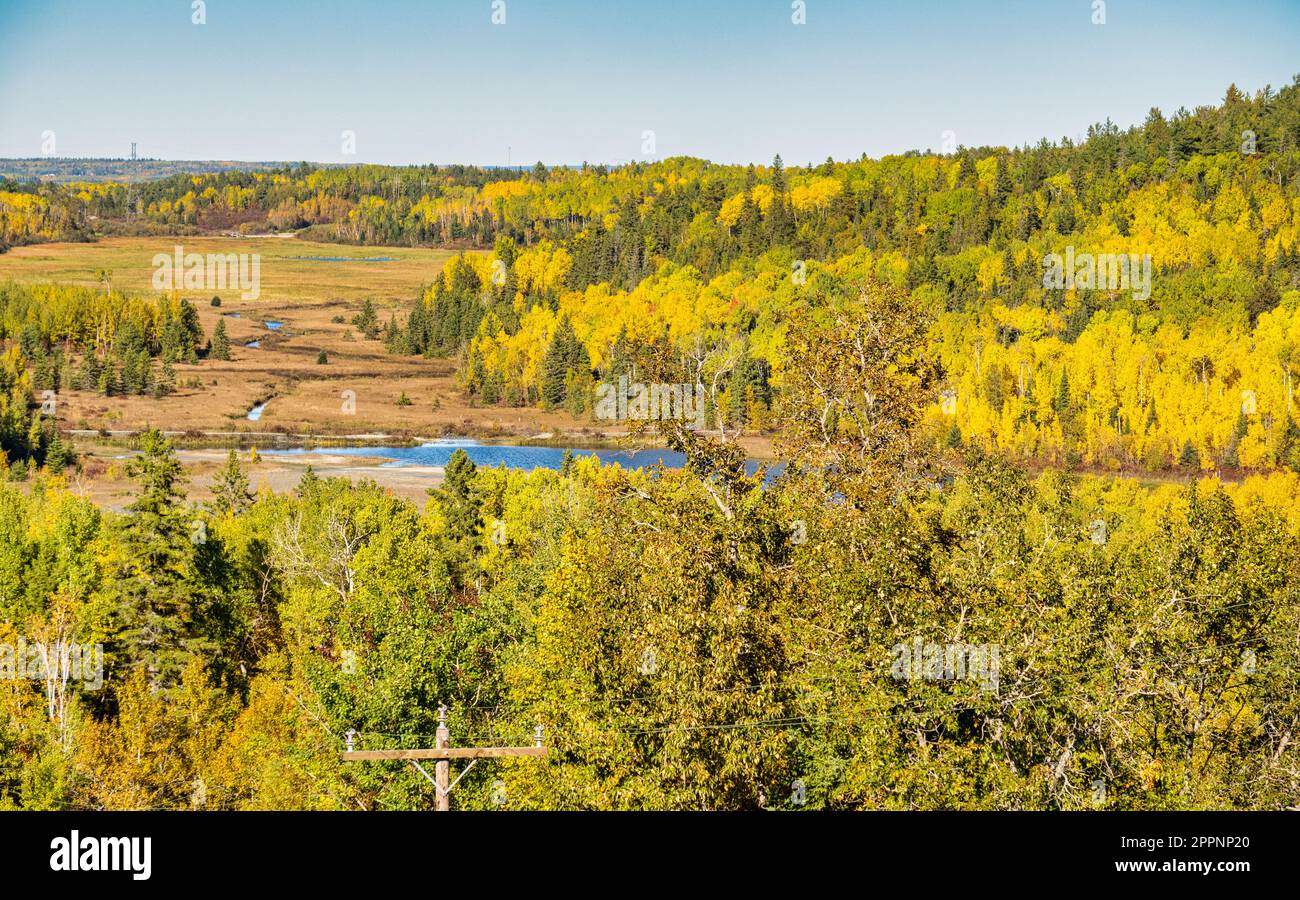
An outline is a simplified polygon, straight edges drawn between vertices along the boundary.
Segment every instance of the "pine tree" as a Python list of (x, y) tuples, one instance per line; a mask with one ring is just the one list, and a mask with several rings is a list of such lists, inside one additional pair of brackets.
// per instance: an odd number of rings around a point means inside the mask
[(322, 480), (315, 472), (313, 467), (309, 464), (305, 469), (297, 485), (294, 490), (295, 495), (300, 499), (310, 498), (320, 486)]
[(99, 361), (94, 352), (88, 351), (83, 355), (82, 364), (77, 379), (78, 385), (83, 391), (96, 391), (99, 385), (100, 369)]
[(205, 531), (195, 528), (183, 504), (184, 473), (171, 442), (153, 428), (141, 435), (141, 455), (131, 460), (126, 471), (140, 485), (137, 499), (128, 508), (129, 515), (118, 536), (120, 563), (113, 579), (120, 639), (126, 660), (143, 670), (152, 688), (166, 690), (179, 683), (181, 673), (194, 654), (210, 651), (213, 645), (202, 635), (201, 618), (205, 599), (194, 566), (196, 547)]
[(231, 359), (230, 352), (230, 346), (225, 319), (220, 318), (212, 334), (209, 356), (214, 359), (227, 361)]
[(75, 459), (75, 455), (71, 447), (62, 440), (57, 427), (51, 427), (45, 449), (44, 464), (47, 471), (57, 474), (63, 472)]
[(739, 221), (741, 247), (744, 253), (751, 256), (756, 255), (762, 252), (762, 227), (761, 212), (757, 204), (753, 202), (752, 194), (747, 193), (744, 199)]
[(568, 326), (565, 330), (565, 348), (564, 352), (566, 368), (572, 370), (580, 376), (589, 375), (591, 370), (591, 364), (590, 355), (583, 343), (578, 338), (566, 316), (565, 321)]
[(40, 431), (40, 416), (32, 405), (31, 388), (22, 354), (17, 348), (10, 346), (0, 360), (0, 449), (7, 459), (17, 462), (31, 457), (39, 449)]
[(231, 513), (238, 514), (248, 507), (253, 499), (248, 477), (240, 465), (237, 451), (231, 448), (224, 466), (214, 477), (211, 488), (214, 498), (211, 506), (220, 514)]
[(112, 360), (108, 359), (100, 370), (97, 381), (97, 390), (106, 397), (113, 396), (119, 392), (116, 375), (115, 366)]
[(501, 402), (504, 388), (502, 372), (493, 372), (484, 379), (481, 388), (481, 398), (486, 405), (494, 405)]
[(549, 409), (563, 406), (567, 398), (567, 390), (566, 377), (570, 368), (570, 361), (575, 356), (574, 344), (578, 343), (567, 316), (562, 318), (552, 338), (542, 363), (540, 381), (542, 400)]
[(391, 353), (398, 354), (406, 354), (406, 337), (398, 325), (395, 315), (390, 315), (390, 319), (383, 329), (382, 338), (386, 350)]
[(633, 352), (633, 345), (628, 335), (626, 324), (623, 324), (612, 346), (604, 364), (602, 375), (607, 380), (614, 381), (621, 375), (630, 374), (634, 363)]
[(775, 194), (779, 196), (784, 194), (787, 187), (785, 178), (783, 161), (781, 156), (778, 154), (774, 156), (772, 167), (772, 187)]
[(478, 528), (480, 521), (479, 502), (473, 491), (477, 468), (464, 449), (457, 449), (450, 457), (444, 471), (444, 479), (441, 488), (431, 492), (441, 505), (449, 534), (457, 539), (472, 535)]
[(1058, 384), (1057, 391), (1052, 403), (1052, 408), (1063, 425), (1072, 419), (1072, 410), (1068, 372), (1063, 368)]
[(993, 203), (999, 212), (1012, 193), (1012, 183), (1008, 169), (1008, 164), (1004, 156), (998, 155), (996, 159), (996, 166), (992, 196)]
[(161, 373), (154, 386), (154, 392), (155, 396), (163, 396), (174, 392), (176, 385), (176, 375), (174, 367), (170, 360), (164, 360), (161, 369)]
[(377, 339), (379, 335), (378, 317), (372, 299), (366, 298), (359, 313), (353, 317), (352, 323), (367, 339)]

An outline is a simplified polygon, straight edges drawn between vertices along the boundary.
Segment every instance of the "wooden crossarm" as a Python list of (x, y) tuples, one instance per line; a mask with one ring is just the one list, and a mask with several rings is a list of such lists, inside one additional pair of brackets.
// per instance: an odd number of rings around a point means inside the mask
[(539, 757), (547, 755), (547, 747), (459, 747), (400, 749), (341, 752), (341, 757), (344, 761), (444, 759), (470, 759), (512, 757)]

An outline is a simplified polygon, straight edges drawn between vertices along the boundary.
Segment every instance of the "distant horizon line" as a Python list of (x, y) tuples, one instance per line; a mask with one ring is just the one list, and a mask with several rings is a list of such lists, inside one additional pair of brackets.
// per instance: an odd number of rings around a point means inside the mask
[[(91, 156), (81, 157), (58, 156), (0, 157), (0, 166), (6, 163), (123, 163), (218, 164), (235, 168), (246, 165), (288, 168), (303, 165), (336, 168), (375, 166), (390, 168), (406, 168), (463, 166), (489, 170), (505, 170), (525, 172), (534, 168), (539, 162), (548, 169), (561, 168), (576, 170), (599, 167), (616, 168), (635, 165), (653, 165), (675, 159), (696, 160), (719, 166), (770, 166), (772, 161), (721, 162), (707, 157), (683, 153), (656, 158), (625, 159), (614, 161), (586, 161), (575, 163), (552, 163), (542, 160), (521, 164), (503, 164), (459, 161), (439, 162), (384, 162), (365, 160), (343, 162), (300, 159), (295, 160), (206, 158), (124, 157)], [(1038, 144), (1018, 146), (996, 145), (959, 146), (952, 152), (913, 148), (872, 157), (865, 152), (857, 156), (838, 159), (830, 156), (820, 162), (795, 163), (778, 152), (785, 168), (812, 169), (829, 161), (836, 164), (848, 164), (865, 161), (878, 161), (892, 157), (925, 156), (948, 158), (972, 151), (1030, 152), (1045, 142), (1051, 147), (1060, 147), (1064, 141), (1071, 141), (1074, 147), (1082, 146), (1088, 139), (1085, 134), (1082, 140), (1067, 136), (1055, 141), (1044, 138)]]
[[(523, 172), (534, 168), (539, 162), (549, 169), (558, 168), (581, 170), (584, 166), (618, 168), (640, 164), (651, 165), (673, 159), (692, 159), (719, 166), (768, 166), (772, 160), (722, 161), (689, 153), (681, 153), (663, 157), (555, 163), (538, 160), (528, 163), (492, 163), (453, 161), (440, 163), (432, 161), (383, 162), (375, 161), (326, 161), (302, 159), (235, 159), (215, 157), (186, 159), (157, 157), (53, 156), (0, 157), (0, 163), (74, 162), (91, 163), (195, 163), (218, 164), (236, 168), (243, 166), (291, 167), (306, 164), (319, 167), (342, 168), (365, 165), (398, 168), (463, 166), (489, 170)], [(1064, 134), (1057, 138), (1043, 137), (1017, 145), (993, 144), (957, 145), (951, 153), (925, 146), (897, 149), (873, 156), (864, 151), (856, 156), (837, 159), (831, 154), (819, 162), (794, 163), (778, 152), (787, 168), (811, 169), (828, 161), (846, 164), (868, 160), (878, 161), (893, 157), (926, 156), (953, 158), (971, 151), (1029, 152), (1044, 146), (1054, 148), (1084, 146), (1090, 141), (1089, 130), (1099, 126), (1113, 127), (1121, 134), (1143, 131), (1146, 121), (1122, 125), (1108, 117), (1103, 121), (1093, 122), (1073, 134)], [(1290, 83), (1275, 89), (1271, 83), (1253, 90), (1239, 88), (1235, 79), (1224, 89), (1225, 95), (1235, 89), (1247, 100), (1257, 98), (1267, 90), (1274, 96), (1290, 87), (1300, 87), (1300, 73), (1295, 73)], [(1224, 102), (1222, 98), (1217, 102), (1195, 106), (1190, 110), (1183, 104), (1170, 114), (1159, 107), (1152, 107), (1150, 111), (1175, 118), (1192, 115), (1202, 108), (1219, 109)]]

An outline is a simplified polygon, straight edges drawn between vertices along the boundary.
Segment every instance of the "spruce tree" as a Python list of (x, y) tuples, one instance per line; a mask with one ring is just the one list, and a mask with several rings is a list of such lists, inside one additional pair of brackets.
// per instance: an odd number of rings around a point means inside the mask
[(562, 318), (553, 335), (542, 363), (540, 379), (541, 392), (543, 401), (548, 408), (563, 407), (567, 398), (566, 377), (570, 367), (570, 361), (575, 353), (573, 346), (577, 340), (567, 316)]
[(115, 364), (112, 360), (107, 359), (99, 372), (97, 386), (98, 391), (106, 397), (117, 395), (120, 391), (120, 385)]
[(171, 442), (153, 428), (141, 436), (141, 454), (129, 463), (126, 471), (139, 485), (139, 496), (130, 506), (117, 538), (120, 553), (113, 581), (119, 640), (126, 662), (143, 670), (152, 688), (164, 691), (178, 684), (183, 670), (194, 654), (211, 651), (213, 644), (202, 635), (201, 621), (205, 598), (194, 564), (197, 546), (206, 540), (206, 531), (192, 520), (183, 503), (184, 473)]
[(87, 351), (84, 356), (77, 380), (80, 388), (87, 391), (94, 391), (98, 389), (100, 372), (99, 361), (93, 351)]
[(479, 502), (473, 489), (477, 468), (464, 449), (457, 449), (451, 456), (444, 470), (444, 480), (440, 489), (431, 492), (441, 506), (449, 534), (457, 539), (471, 535), (477, 530), (480, 520)]
[(212, 507), (219, 513), (240, 513), (252, 503), (253, 498), (248, 477), (240, 465), (237, 451), (233, 448), (229, 450), (225, 465), (214, 477), (211, 488), (213, 495)]
[(363, 301), (361, 311), (353, 317), (352, 323), (367, 339), (377, 339), (379, 335), (378, 317), (372, 300), (368, 298)]
[(226, 361), (230, 360), (230, 345), (225, 321), (223, 317), (218, 322), (213, 332), (209, 354), (211, 358)]
[(305, 469), (294, 490), (294, 494), (300, 499), (307, 499), (313, 496), (316, 490), (320, 487), (322, 480), (315, 472), (313, 467), (309, 464)]
[(57, 427), (51, 427), (45, 447), (44, 464), (47, 471), (57, 474), (63, 472), (67, 466), (73, 462), (75, 457), (71, 447), (63, 441)]

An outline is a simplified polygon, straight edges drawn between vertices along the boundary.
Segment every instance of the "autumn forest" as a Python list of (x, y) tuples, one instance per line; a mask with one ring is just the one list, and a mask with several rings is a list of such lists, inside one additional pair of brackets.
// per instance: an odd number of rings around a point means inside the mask
[[(530, 745), (541, 726), (545, 758), (492, 760), (469, 771), (453, 793), (456, 809), (1280, 809), (1300, 803), (1300, 95), (1300, 79), (1280, 90), (1227, 88), (1219, 104), (1089, 127), (1085, 137), (1014, 148), (949, 146), (878, 158), (730, 165), (681, 156), (614, 166), (295, 165), (121, 181), (0, 179), (0, 674), (28, 665), (29, 677), (0, 677), (0, 809), (433, 809), (435, 786), (399, 759), (365, 766), (340, 759), (341, 750), (430, 746), (444, 705), (453, 746)], [(458, 452), (418, 504), (372, 482), (308, 473), (288, 492), (254, 487), (247, 449), (233, 448), (201, 501), (166, 421), (129, 438), (130, 502), (114, 509), (78, 494), (79, 439), (43, 405), (64, 391), (158, 400), (232, 351), (225, 324), (205, 330), (196, 311), (212, 292), (145, 292), (102, 284), (2, 280), (4, 251), (50, 242), (286, 234), (343, 247), (431, 247), (455, 253), (397, 310), (356, 303), (347, 323), (389, 360), (454, 369), (456, 388), (475, 410), (557, 410), (598, 428), (610, 384), (700, 386), (700, 425), (671, 415), (625, 423), (632, 436), (682, 454), (681, 467), (626, 468), (568, 454), (558, 469), (480, 466)], [(69, 645), (103, 648), (98, 685), (47, 654)], [(761, 439), (771, 455), (752, 459), (741, 438)]]

